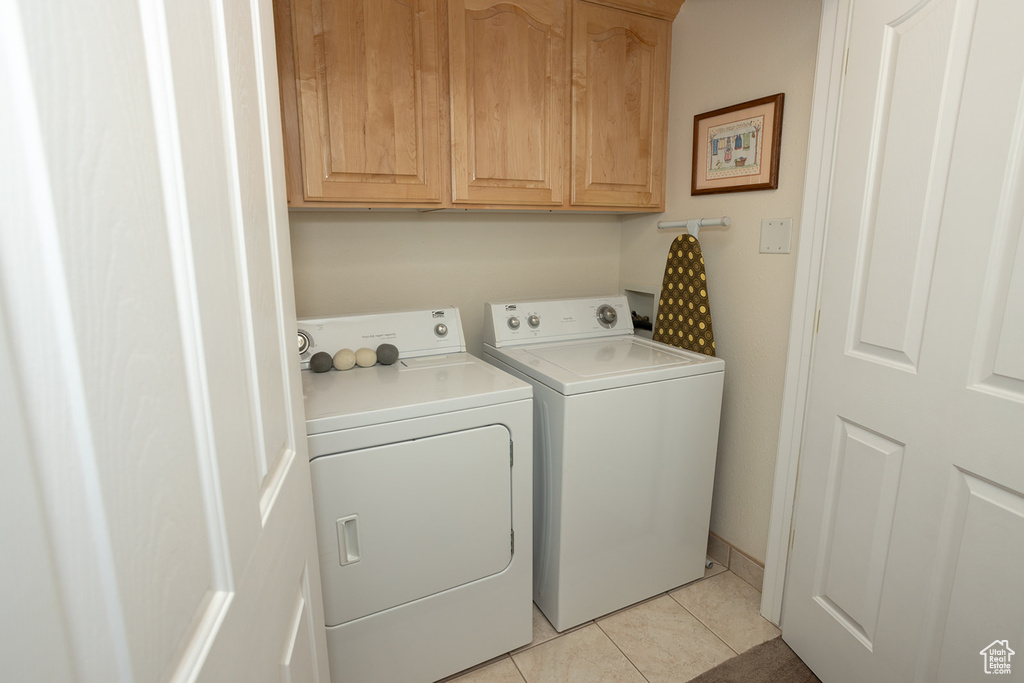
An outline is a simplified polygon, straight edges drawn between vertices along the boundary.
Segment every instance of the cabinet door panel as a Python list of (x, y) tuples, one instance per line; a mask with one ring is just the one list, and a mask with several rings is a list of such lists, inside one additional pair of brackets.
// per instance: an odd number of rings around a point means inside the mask
[(293, 39), (298, 91), (304, 193), (307, 200), (433, 203), (442, 201), (442, 128), (436, 0), (293, 0)]
[(576, 0), (573, 11), (573, 204), (663, 208), (670, 28), (670, 22), (609, 8), (600, 7)]
[(563, 204), (567, 157), (568, 99), (567, 2), (563, 0), (519, 0), (513, 3), (490, 0), (452, 0), (449, 5), (452, 130), (453, 193), (454, 202), (529, 205), (559, 205)]

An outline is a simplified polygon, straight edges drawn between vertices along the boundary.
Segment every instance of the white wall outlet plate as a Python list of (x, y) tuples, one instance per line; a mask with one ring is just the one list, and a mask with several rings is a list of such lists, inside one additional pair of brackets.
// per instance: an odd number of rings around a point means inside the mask
[(773, 218), (771, 219), (762, 219), (760, 238), (760, 253), (775, 254), (787, 254), (791, 253), (792, 229), (792, 218)]

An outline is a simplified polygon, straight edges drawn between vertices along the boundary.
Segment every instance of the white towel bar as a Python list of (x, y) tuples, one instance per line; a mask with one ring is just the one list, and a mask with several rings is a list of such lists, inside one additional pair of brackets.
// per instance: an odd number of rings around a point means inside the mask
[(699, 229), (702, 227), (723, 226), (727, 227), (731, 225), (731, 220), (727, 215), (719, 218), (710, 218), (690, 219), (683, 221), (659, 221), (657, 225), (659, 230), (666, 230), (671, 229), (684, 228), (695, 238), (699, 239)]

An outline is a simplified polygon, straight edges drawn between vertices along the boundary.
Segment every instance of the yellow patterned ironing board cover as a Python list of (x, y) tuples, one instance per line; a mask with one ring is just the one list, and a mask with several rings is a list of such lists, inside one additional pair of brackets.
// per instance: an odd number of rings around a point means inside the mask
[(698, 240), (690, 234), (683, 234), (674, 240), (669, 251), (653, 335), (653, 340), (712, 356), (716, 355), (709, 299), (703, 258)]

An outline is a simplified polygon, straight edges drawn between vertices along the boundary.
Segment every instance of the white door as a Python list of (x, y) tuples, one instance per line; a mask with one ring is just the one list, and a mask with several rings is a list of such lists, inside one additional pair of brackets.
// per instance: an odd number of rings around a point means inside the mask
[(787, 575), (782, 623), (784, 638), (824, 681), (980, 681), (999, 655), (981, 652), (997, 641), (1022, 654), (1010, 666), (1024, 671), (1024, 344), (1024, 35), (1024, 2), (998, 0), (846, 0), (839, 14), (848, 17), (848, 60), (842, 90), (820, 298), (820, 324), (814, 351), (806, 426), (801, 453), (793, 547)]
[(0, 679), (14, 681), (329, 681), (298, 370), (271, 6), (270, 0), (107, 0), (101, 4), (0, 0), (0, 373), (4, 470), (2, 592), (4, 638), (0, 638)]

